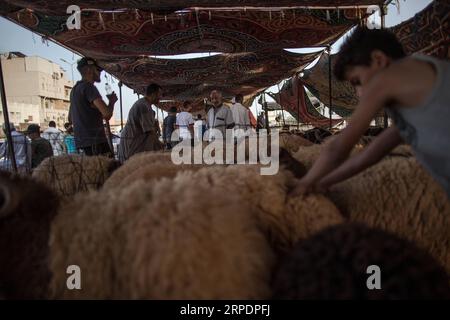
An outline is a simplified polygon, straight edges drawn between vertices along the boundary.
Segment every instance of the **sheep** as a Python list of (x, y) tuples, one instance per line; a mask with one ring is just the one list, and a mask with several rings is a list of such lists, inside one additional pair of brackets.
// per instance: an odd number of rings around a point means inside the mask
[(415, 242), (422, 248), (426, 249), (450, 271), (450, 203), (445, 192), (421, 166), (414, 158), (392, 157), (384, 160), (356, 176), (349, 179), (332, 187), (328, 196), (339, 209), (341, 213), (351, 221), (364, 223), (368, 225), (392, 232)]
[[(137, 179), (150, 180), (155, 179), (159, 179), (163, 177), (174, 177), (178, 171), (191, 170), (195, 171), (205, 166), (204, 164), (185, 164), (175, 165), (172, 161), (170, 153), (164, 152), (146, 152), (135, 155), (123, 164), (122, 167), (115, 171), (111, 177), (106, 181), (103, 187), (105, 189), (113, 189), (122, 187)], [(248, 164), (250, 149), (257, 154), (256, 161), (259, 159), (259, 155), (255, 149), (259, 145), (249, 143), (248, 139), (240, 143), (245, 143), (245, 152), (244, 159)], [(299, 176), (304, 174), (304, 170), (302, 166), (290, 165), (291, 170), (294, 170), (296, 175)], [(287, 153), (285, 149), (280, 149), (281, 160), (290, 161), (294, 159)], [(238, 163), (237, 155), (240, 145), (234, 145), (234, 155), (233, 164)], [(226, 164), (226, 150), (223, 151), (224, 159), (223, 163)], [(206, 145), (201, 146), (204, 149)]]
[[(297, 151), (293, 153), (293, 157), (307, 168), (310, 169), (328, 143), (337, 136), (332, 136), (327, 139), (325, 143), (321, 144), (317, 144), (310, 146), (300, 146)], [(395, 157), (414, 157), (412, 149), (409, 145), (402, 144), (395, 148), (386, 155), (383, 160), (388, 158)], [(364, 150), (365, 146), (358, 144), (353, 149), (350, 156), (353, 156)]]
[(59, 196), (69, 198), (79, 192), (98, 189), (118, 166), (118, 162), (112, 159), (101, 156), (63, 155), (60, 156), (47, 158), (33, 171), (32, 177), (36, 180), (44, 183), (56, 191)]
[[(294, 243), (330, 225), (341, 223), (343, 219), (335, 207), (322, 196), (311, 196), (304, 199), (286, 199), (286, 192), (293, 174), (284, 171), (274, 176), (260, 176), (258, 166), (207, 167), (196, 171), (181, 171), (173, 178), (162, 178), (156, 181), (138, 180), (120, 190), (101, 190), (78, 199), (66, 207), (56, 219), (52, 229), (51, 248), (51, 269), (54, 275), (51, 286), (54, 298), (145, 298), (168, 299), (262, 299), (270, 296), (268, 284), (277, 250), (286, 250)], [(78, 264), (86, 275), (82, 292), (66, 290), (64, 286), (66, 278), (65, 268), (70, 263)]]
[[(65, 208), (55, 220), (52, 229), (50, 266), (54, 276), (51, 283), (52, 297), (61, 298), (206, 299), (261, 299), (271, 296), (268, 285), (271, 267), (274, 263), (271, 248), (254, 221), (255, 217), (246, 213), (249, 209), (238, 193), (228, 195), (226, 186), (213, 182), (209, 173), (199, 171), (193, 176), (193, 172), (181, 172), (173, 179), (162, 179), (156, 182), (137, 181), (118, 193), (102, 191), (81, 196)], [(66, 274), (65, 269), (69, 263), (81, 266), (84, 286), (82, 291), (65, 289)], [(205, 205), (204, 196), (214, 200)]]
[[(450, 299), (450, 288), (446, 272), (431, 255), (415, 246), (414, 244), (395, 235), (378, 229), (369, 228), (363, 225), (349, 223), (328, 228), (305, 240), (296, 245), (292, 252), (283, 258), (275, 274), (273, 282), (273, 297), (277, 299), (345, 299), (391, 300), (404, 299)], [(370, 266), (379, 267), (381, 283), (381, 290), (369, 290), (367, 283), (374, 284), (368, 278), (375, 275)]]
[[(228, 179), (226, 183), (231, 186), (230, 192), (234, 192), (237, 187), (244, 193), (250, 202), (259, 199), (266, 202), (257, 206), (263, 210), (270, 208), (275, 210), (263, 216), (268, 226), (279, 226), (275, 234), (286, 236), (276, 240), (281, 248), (285, 248), (299, 239), (295, 232), (302, 229), (305, 233), (309, 227), (312, 233), (317, 225), (320, 229), (323, 224), (342, 222), (342, 218), (335, 207), (324, 196), (312, 196), (300, 201), (286, 197), (287, 189), (295, 183), (293, 177), (300, 178), (307, 172), (301, 164), (295, 161), (286, 150), (281, 149), (279, 158), (282, 169), (278, 175), (273, 177), (261, 177), (259, 171), (261, 166), (251, 165), (236, 166), (240, 169), (226, 171), (218, 170), (218, 181)], [(140, 167), (127, 176), (124, 176), (122, 170), (128, 171), (128, 167), (122, 167), (110, 178), (115, 180), (114, 185), (109, 181), (105, 182), (104, 190), (110, 190), (114, 187), (119, 189), (125, 187), (133, 181), (140, 180), (150, 181), (164, 177), (173, 178), (178, 172), (187, 170), (196, 171), (200, 169), (202, 165), (184, 165), (176, 166), (169, 162), (153, 162)], [(273, 186), (272, 188), (261, 188), (267, 184)], [(116, 175), (121, 176), (121, 180), (115, 179)], [(302, 216), (295, 213), (303, 211)], [(315, 209), (308, 211), (308, 206)], [(271, 216), (276, 221), (270, 221)], [(274, 195), (269, 193), (272, 192), (277, 191)], [(289, 222), (283, 221), (290, 218)], [(156, 156), (151, 154), (150, 158)]]
[[(105, 182), (102, 189), (115, 189), (119, 185), (121, 185), (123, 180), (136, 171), (145, 166), (149, 166), (157, 164), (171, 164), (171, 152), (151, 151), (149, 152), (144, 152), (136, 154), (123, 163), (121, 167), (116, 170)], [(161, 174), (165, 174), (165, 172), (161, 170)], [(170, 177), (171, 174), (168, 171), (167, 173)]]
[(295, 153), (301, 145), (302, 146), (312, 146), (313, 144), (312, 142), (298, 135), (292, 134), (288, 134), (284, 133), (279, 135), (280, 143), (280, 147), (284, 148), (285, 149), (289, 152), (291, 153)]
[(44, 184), (34, 181), (30, 178), (16, 176), (7, 172), (0, 172), (0, 295), (7, 299), (42, 299), (47, 297), (48, 291), (48, 285), (51, 275), (47, 265), (49, 251), (48, 244), (50, 224), (56, 215), (59, 204), (58, 196)]

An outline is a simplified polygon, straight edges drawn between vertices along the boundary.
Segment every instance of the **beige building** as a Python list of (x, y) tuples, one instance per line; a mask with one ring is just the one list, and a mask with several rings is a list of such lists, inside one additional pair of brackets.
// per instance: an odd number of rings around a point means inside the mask
[[(10, 122), (13, 122), (18, 130), (26, 130), (27, 126), (32, 123), (39, 124), (44, 131), (48, 126), (48, 122), (52, 120), (56, 122), (58, 128), (63, 130), (68, 117), (70, 94), (73, 82), (66, 78), (64, 71), (59, 65), (43, 58), (35, 56), (29, 57), (18, 52), (2, 53), (1, 58), (3, 70)], [(3, 124), (4, 120), (2, 111), (0, 108), (0, 123)]]

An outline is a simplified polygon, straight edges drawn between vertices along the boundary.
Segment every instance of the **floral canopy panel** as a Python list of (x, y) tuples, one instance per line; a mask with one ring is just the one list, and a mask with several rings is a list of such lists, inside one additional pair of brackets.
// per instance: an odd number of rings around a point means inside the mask
[[(313, 68), (304, 71), (303, 82), (310, 92), (326, 105), (330, 104), (329, 103), (329, 58), (328, 54), (322, 54), (321, 58)], [(356, 105), (358, 101), (353, 87), (347, 82), (343, 82), (339, 81), (335, 78), (333, 73), (331, 73), (332, 102), (332, 108), (334, 112), (342, 117), (347, 117), (351, 115), (351, 111)], [(336, 55), (332, 55), (331, 58), (332, 64), (336, 59)]]
[[(435, 56), (441, 58), (449, 58), (450, 30), (449, 22), (450, 10), (450, 2), (447, 0), (435, 0), (423, 10), (410, 19), (390, 29), (394, 32), (402, 44), (408, 54), (419, 53)], [(305, 75), (303, 79), (306, 87), (320, 100), (327, 105), (329, 101), (329, 72), (328, 55), (323, 54), (318, 63), (312, 69), (304, 71)], [(348, 82), (341, 82), (336, 80), (332, 73), (332, 87), (333, 111), (341, 116), (346, 117), (350, 115), (356, 106), (358, 101), (353, 88)], [(332, 56), (332, 63), (336, 60), (336, 56)]]
[(450, 53), (449, 49), (450, 41), (450, 26), (449, 22), (450, 12), (450, 1), (446, 0), (435, 0), (419, 13), (412, 18), (392, 28), (392, 30), (397, 36), (402, 43), (408, 54), (417, 53), (421, 53), (434, 56), (441, 58), (450, 58)]
[(149, 81), (157, 82), (164, 88), (164, 98), (182, 100), (189, 99), (193, 100), (207, 98), (212, 89), (220, 89), (225, 97), (231, 97), (239, 93), (248, 96), (265, 89), (278, 79), (283, 79), (288, 74), (292, 74), (301, 70), (316, 58), (316, 54), (300, 54), (292, 53), (282, 50), (271, 50), (255, 53), (222, 54), (209, 57), (193, 59), (161, 59), (148, 57), (136, 58), (127, 58), (111, 60), (100, 60), (100, 65), (123, 81), (128, 86), (134, 88), (138, 92), (143, 93)]
[[(163, 85), (166, 98), (178, 100), (190, 99), (200, 101), (213, 88), (222, 90), (227, 98), (239, 92), (246, 95), (247, 99), (268, 87), (301, 71), (315, 56), (289, 53), (282, 49), (323, 46), (333, 43), (353, 26), (358, 23), (365, 14), (367, 5), (380, 3), (380, 0), (346, 0), (334, 1), (324, 0), (280, 1), (244, 0), (211, 0), (187, 1), (167, 0), (163, 1), (125, 0), (59, 1), (47, 0), (0, 0), (0, 14), (8, 19), (64, 46), (82, 55), (97, 59), (104, 68), (137, 92), (142, 93), (146, 85), (153, 82)], [(77, 4), (81, 10), (81, 29), (68, 29), (66, 24), (68, 17), (67, 6)], [(172, 55), (199, 52), (220, 52), (216, 56), (193, 59), (164, 59), (151, 56)]]

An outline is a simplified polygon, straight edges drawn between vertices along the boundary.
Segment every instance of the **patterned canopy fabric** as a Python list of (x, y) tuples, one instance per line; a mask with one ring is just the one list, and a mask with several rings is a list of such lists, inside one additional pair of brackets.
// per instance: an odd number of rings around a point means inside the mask
[(300, 54), (292, 53), (282, 50), (272, 50), (258, 53), (222, 54), (209, 57), (193, 59), (160, 59), (147, 57), (139, 58), (126, 58), (114, 60), (99, 60), (100, 65), (121, 80), (128, 86), (134, 88), (137, 92), (142, 93), (150, 82), (156, 82), (164, 88), (165, 98), (182, 100), (208, 97), (210, 92), (214, 89), (221, 90), (225, 98), (230, 98), (239, 93), (247, 96), (252, 95), (300, 70), (315, 59), (317, 54)]
[[(325, 104), (329, 105), (329, 55), (324, 53), (318, 62), (313, 68), (304, 71), (304, 75), (303, 80), (305, 85), (312, 94)], [(332, 108), (335, 113), (343, 117), (347, 117), (351, 114), (351, 110), (354, 109), (358, 101), (353, 87), (347, 82), (342, 82), (337, 80), (332, 71), (331, 76), (332, 81), (331, 85), (332, 93)], [(332, 66), (334, 61), (336, 61), (336, 55), (331, 55)]]
[(341, 12), (337, 10), (294, 10), (286, 12), (243, 11), (229, 12), (190, 11), (165, 15), (161, 15), (146, 11), (127, 10), (119, 13), (83, 11), (80, 17), (81, 29), (68, 30), (66, 24), (69, 14), (49, 16), (39, 11), (19, 10), (4, 14), (10, 19), (34, 31), (44, 35), (82, 54), (98, 59), (115, 57), (153, 55), (169, 55), (202, 52), (218, 52), (229, 53), (254, 52), (270, 49), (294, 48), (320, 46), (332, 43), (358, 21), (358, 13), (362, 15), (362, 10), (348, 9)]
[[(312, 125), (316, 127), (330, 127), (330, 120), (319, 113), (312, 104), (309, 98), (306, 94), (302, 80), (297, 77), (299, 76), (295, 76), (284, 84), (280, 92), (271, 95), (282, 107), (293, 115), (293, 117), (303, 123)], [(332, 125), (335, 125), (343, 120), (332, 119)]]
[[(447, 0), (435, 0), (423, 10), (410, 19), (390, 29), (392, 30), (400, 41), (408, 54), (417, 53), (421, 53), (435, 56), (441, 58), (450, 58), (449, 43), (450, 45), (450, 27), (449, 23), (450, 9), (450, 2)], [(329, 101), (329, 79), (328, 56), (324, 54), (316, 65), (312, 69), (305, 71), (304, 81), (307, 88), (320, 100), (327, 105)], [(349, 83), (337, 81), (332, 73), (332, 85), (333, 111), (343, 117), (348, 117), (356, 106), (358, 101), (353, 88)], [(332, 64), (336, 59), (332, 55)]]
[[(69, 30), (66, 24), (69, 15), (66, 11), (68, 6), (74, 3), (69, 0), (0, 0), (0, 15), (83, 55), (97, 59), (104, 68), (137, 92), (143, 93), (145, 86), (152, 82), (162, 85), (167, 99), (181, 100), (190, 99), (199, 107), (212, 89), (220, 89), (227, 98), (241, 92), (249, 102), (259, 92), (279, 81), (301, 71), (316, 56), (291, 54), (282, 49), (291, 48), (321, 46), (333, 43), (359, 21), (366, 13), (366, 5), (383, 3), (383, 0), (341, 0), (337, 1), (321, 0), (281, 0), (277, 1), (251, 0), (200, 0), (196, 1), (158, 0), (154, 1), (142, 0), (87, 0), (74, 2), (81, 8), (81, 29)], [(173, 60), (153, 58), (154, 55), (170, 55), (196, 52), (221, 52), (218, 56), (188, 60)], [(230, 10), (236, 6), (240, 10)]]
[[(245, 7), (249, 8), (254, 7), (316, 7), (327, 7), (334, 8), (340, 6), (361, 6), (365, 5), (378, 4), (382, 2), (377, 0), (280, 0), (276, 1), (268, 0), (191, 0), (187, 1), (179, 0), (116, 0), (83, 0), (75, 2), (82, 9), (100, 9), (104, 10), (127, 9), (135, 9), (171, 12), (191, 7), (206, 7), (210, 8), (221, 7)], [(16, 7), (28, 8), (40, 11), (47, 14), (65, 14), (68, 6), (74, 4), (74, 0), (63, 0), (55, 1), (49, 0), (45, 1), (27, 0), (4, 0), (4, 2), (12, 7)]]
[(391, 29), (402, 43), (408, 54), (417, 53), (421, 53), (442, 58), (450, 58), (450, 53), (449, 49), (450, 41), (450, 26), (449, 22), (450, 12), (450, 2), (447, 0), (435, 0), (423, 10), (412, 18)]

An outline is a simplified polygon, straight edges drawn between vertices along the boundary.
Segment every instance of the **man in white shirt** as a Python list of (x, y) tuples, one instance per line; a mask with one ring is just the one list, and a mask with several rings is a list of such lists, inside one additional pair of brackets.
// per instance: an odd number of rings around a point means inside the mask
[(235, 97), (235, 103), (231, 107), (233, 118), (235, 124), (234, 131), (234, 135), (235, 139), (240, 139), (248, 135), (247, 131), (251, 128), (249, 116), (248, 109), (242, 105), (243, 99), (243, 95), (238, 93)]
[(190, 114), (191, 108), (191, 102), (189, 101), (185, 101), (181, 109), (181, 112), (177, 114), (176, 119), (176, 126), (179, 130), (179, 136), (181, 140), (189, 140), (193, 139), (194, 135), (194, 120), (191, 113)]
[(60, 130), (56, 128), (56, 124), (53, 120), (49, 122), (49, 127), (43, 132), (42, 137), (50, 142), (51, 145), (53, 150), (53, 155), (56, 156), (60, 155), (64, 153), (64, 144), (65, 146), (64, 139), (64, 134)]

